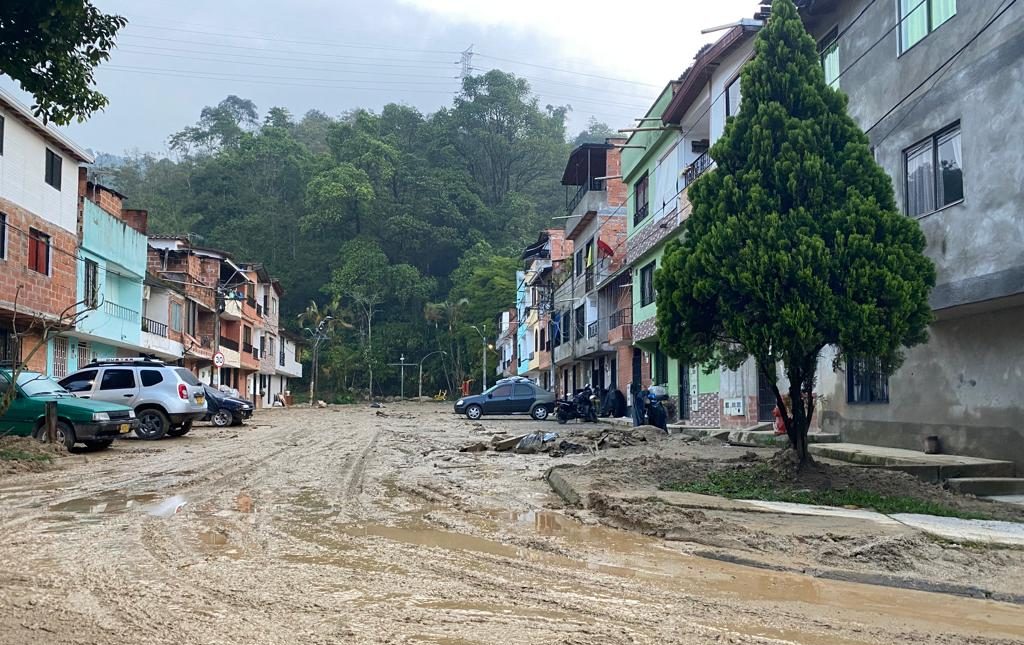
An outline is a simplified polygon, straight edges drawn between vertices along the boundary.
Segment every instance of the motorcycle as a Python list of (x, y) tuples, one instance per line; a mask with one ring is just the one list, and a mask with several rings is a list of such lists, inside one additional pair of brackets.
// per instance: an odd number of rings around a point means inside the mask
[(646, 406), (646, 413), (647, 423), (667, 432), (667, 412), (662, 401), (668, 398), (667, 393), (663, 391), (663, 388), (651, 388), (647, 395), (648, 399)]
[(597, 409), (598, 397), (589, 384), (575, 393), (572, 398), (566, 397), (556, 403), (556, 418), (559, 424), (564, 424), (573, 419), (579, 419), (589, 422), (597, 422)]

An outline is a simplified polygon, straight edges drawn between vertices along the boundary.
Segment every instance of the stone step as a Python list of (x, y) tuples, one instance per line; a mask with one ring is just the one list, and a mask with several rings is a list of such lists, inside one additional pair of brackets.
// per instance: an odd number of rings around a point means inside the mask
[[(789, 438), (785, 435), (775, 435), (774, 431), (760, 430), (737, 430), (729, 432), (726, 440), (732, 445), (754, 447), (784, 447), (789, 445)], [(835, 433), (808, 433), (808, 444), (829, 443), (840, 443), (840, 436)]]
[(959, 477), (945, 480), (947, 487), (958, 493), (975, 495), (981, 497), (1004, 496), (1017, 496), (1024, 495), (1024, 479), (1011, 477)]
[(1014, 462), (965, 456), (937, 454), (928, 454), (918, 451), (861, 444), (841, 443), (820, 443), (809, 446), (809, 452), (816, 457), (825, 458), (868, 467), (877, 467), (908, 472), (926, 481), (939, 482), (954, 478), (997, 477), (1012, 478), (1015, 474)]

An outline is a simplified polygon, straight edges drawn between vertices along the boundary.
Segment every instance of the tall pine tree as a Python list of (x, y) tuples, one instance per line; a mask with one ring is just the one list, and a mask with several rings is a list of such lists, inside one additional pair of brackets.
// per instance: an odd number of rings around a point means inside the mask
[(933, 264), (923, 253), (926, 241), (917, 223), (897, 212), (892, 182), (872, 157), (867, 137), (847, 113), (846, 96), (826, 85), (814, 39), (807, 33), (792, 0), (774, 0), (771, 17), (756, 39), (754, 57), (742, 70), (742, 105), (710, 152), (718, 166), (688, 188), (693, 208), (682, 241), (671, 242), (656, 277), (659, 339), (668, 353), (685, 361), (735, 369), (749, 356), (754, 358), (763, 376), (775, 384), (777, 363), (781, 363), (789, 383), (789, 406), (776, 385), (775, 394), (789, 437), (803, 464), (808, 460), (807, 434), (814, 411), (813, 393), (819, 354), (827, 346), (838, 348), (837, 365), (843, 358), (868, 357), (890, 373), (903, 361), (903, 349), (926, 341), (931, 314), (927, 298), (936, 278)]

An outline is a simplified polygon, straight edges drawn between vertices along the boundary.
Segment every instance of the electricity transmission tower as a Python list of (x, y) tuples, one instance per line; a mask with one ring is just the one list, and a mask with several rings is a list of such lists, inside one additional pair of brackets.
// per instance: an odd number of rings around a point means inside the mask
[(472, 74), (473, 69), (472, 65), (473, 51), (473, 45), (471, 44), (468, 48), (461, 53), (460, 63), (461, 67), (460, 76), (460, 80), (463, 80)]

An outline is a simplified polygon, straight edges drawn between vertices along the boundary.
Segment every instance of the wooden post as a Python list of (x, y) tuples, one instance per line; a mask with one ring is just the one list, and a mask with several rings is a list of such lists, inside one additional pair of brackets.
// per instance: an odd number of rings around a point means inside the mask
[(57, 401), (48, 401), (45, 405), (45, 421), (46, 441), (52, 444), (56, 442), (57, 414)]

